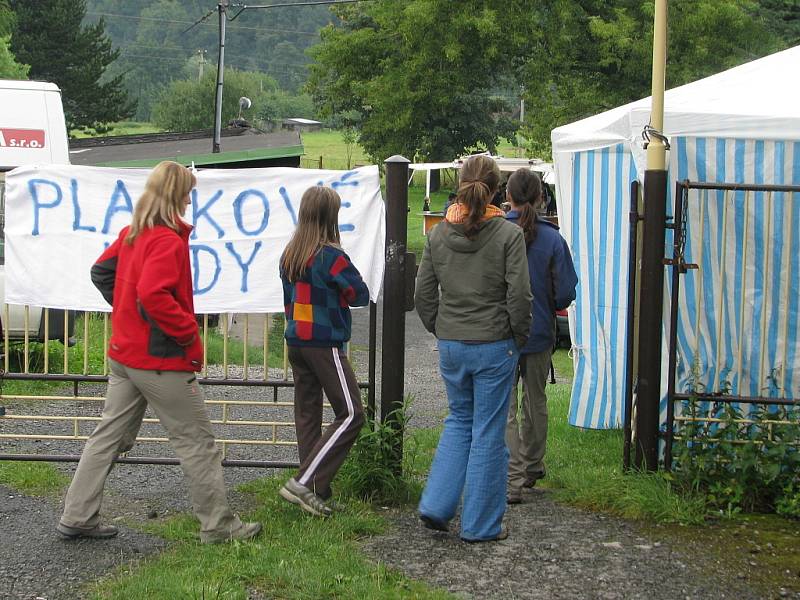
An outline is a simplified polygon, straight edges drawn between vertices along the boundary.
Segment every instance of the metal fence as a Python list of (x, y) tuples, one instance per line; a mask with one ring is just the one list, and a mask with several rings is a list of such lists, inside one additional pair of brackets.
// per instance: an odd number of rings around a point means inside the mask
[[(83, 444), (100, 418), (108, 375), (107, 347), (110, 334), (110, 321), (107, 313), (83, 313), (74, 321), (78, 326), (69, 327), (74, 316), (63, 312), (63, 339), (51, 340), (51, 311), (24, 306), (25, 334), (19, 339), (13, 339), (5, 327), (3, 342), (3, 371), (0, 383), (0, 460), (77, 461)], [(198, 316), (204, 349), (204, 362), (197, 379), (205, 388), (207, 407), (226, 466), (287, 467), (298, 466), (294, 430), (292, 388), (286, 348), (282, 338), (284, 323), (283, 315), (243, 315), (222, 314)], [(147, 464), (179, 464), (166, 445), (167, 438), (157, 419), (148, 409), (132, 455), (122, 455), (117, 462)], [(376, 306), (370, 303), (366, 347), (350, 343), (346, 350), (360, 376), (359, 386), (365, 394), (368, 414), (375, 415), (376, 327)], [(42, 319), (44, 336), (40, 338), (28, 331), (36, 330), (30, 323), (37, 318)], [(4, 305), (3, 322), (9, 323), (10, 309)]]
[[(764, 428), (768, 439), (775, 429), (800, 423), (800, 354), (796, 354), (798, 342), (796, 295), (800, 280), (796, 258), (800, 253), (800, 233), (796, 216), (800, 210), (800, 186), (727, 184), (684, 181), (677, 183), (673, 226), (673, 257), (665, 262), (671, 266), (668, 336), (667, 385), (665, 426), (663, 432), (665, 467), (672, 468), (674, 442), (697, 444), (753, 443), (753, 428)], [(726, 405), (736, 409), (725, 414)], [(729, 426), (735, 431), (722, 431)]]

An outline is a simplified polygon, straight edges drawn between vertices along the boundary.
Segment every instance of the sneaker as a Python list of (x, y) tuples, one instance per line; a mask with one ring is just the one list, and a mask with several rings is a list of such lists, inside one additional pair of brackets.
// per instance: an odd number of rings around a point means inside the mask
[(97, 525), (93, 527), (71, 527), (59, 522), (56, 528), (57, 533), (64, 539), (76, 539), (80, 538), (101, 539), (109, 539), (117, 536), (119, 532), (118, 527), (111, 525)]
[(543, 479), (546, 475), (546, 471), (545, 470), (532, 474), (526, 481), (524, 485), (525, 488), (534, 488), (538, 480)]
[(511, 505), (516, 504), (522, 503), (522, 497), (521, 490), (517, 489), (509, 489), (507, 492), (507, 504)]
[(241, 522), (239, 527), (229, 532), (200, 532), (200, 542), (209, 544), (224, 543), (236, 540), (244, 541), (249, 540), (257, 536), (262, 529), (261, 523), (257, 522)]
[(420, 519), (423, 523), (424, 527), (432, 530), (445, 532), (449, 532), (449, 526), (447, 522), (439, 520), (424, 514), (420, 514)]
[(327, 517), (332, 514), (331, 508), (317, 495), (312, 491), (299, 483), (294, 478), (290, 478), (279, 491), (279, 495), (288, 501), (299, 506), (304, 510), (316, 516)]
[(500, 541), (507, 539), (509, 535), (507, 528), (503, 526), (497, 536), (491, 538), (479, 539), (473, 539), (461, 538), (464, 542), (472, 544), (477, 543), (487, 542)]

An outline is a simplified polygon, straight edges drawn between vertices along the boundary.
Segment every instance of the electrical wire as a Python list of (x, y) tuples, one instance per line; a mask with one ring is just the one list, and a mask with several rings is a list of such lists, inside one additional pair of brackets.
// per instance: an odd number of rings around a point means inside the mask
[[(110, 18), (130, 19), (144, 21), (151, 21), (174, 24), (193, 24), (193, 21), (176, 19), (166, 19), (113, 13), (99, 12), (87, 12), (86, 16), (112, 17)], [(284, 29), (279, 29), (234, 25), (229, 29), (247, 30), (271, 33), (282, 33), (317, 37), (320, 33), (314, 32)], [(205, 25), (213, 25), (210, 23), (202, 23)]]

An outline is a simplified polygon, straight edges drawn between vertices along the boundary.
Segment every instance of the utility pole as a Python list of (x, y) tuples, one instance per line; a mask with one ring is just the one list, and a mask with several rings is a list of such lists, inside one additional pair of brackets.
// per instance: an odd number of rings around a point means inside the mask
[(203, 75), (204, 71), (204, 66), (206, 62), (205, 58), (206, 50), (198, 49), (197, 51), (199, 58), (198, 62), (199, 68), (198, 81), (202, 80)]
[(520, 124), (524, 124), (525, 105), (524, 94), (526, 86), (522, 85), (520, 95), (520, 119), (519, 117)]
[(219, 0), (217, 7), (219, 19), (219, 45), (216, 88), (215, 103), (215, 117), (214, 134), (212, 146), (212, 153), (220, 153), (221, 134), (222, 104), (224, 67), (224, 58), (226, 27), (226, 12), (229, 5), (229, 0)]
[(658, 468), (658, 441), (661, 391), (662, 323), (667, 188), (666, 147), (663, 130), (667, 19), (667, 0), (655, 0), (655, 9), (652, 76), (652, 105), (649, 132), (650, 139), (646, 148), (647, 164), (644, 179), (644, 213), (641, 272), (638, 366), (638, 386), (636, 406), (636, 430), (635, 465), (653, 472)]

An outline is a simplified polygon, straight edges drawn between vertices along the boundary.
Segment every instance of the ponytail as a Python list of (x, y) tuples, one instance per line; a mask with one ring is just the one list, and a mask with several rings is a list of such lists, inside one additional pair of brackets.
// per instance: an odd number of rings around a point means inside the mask
[(541, 180), (537, 174), (524, 167), (514, 172), (509, 178), (506, 189), (508, 194), (518, 208), (520, 214), (518, 224), (523, 230), (526, 244), (530, 245), (536, 238), (537, 231), (536, 210), (536, 204), (541, 201), (543, 189)]
[(478, 155), (468, 158), (464, 163), (461, 170), (461, 181), (456, 196), (455, 201), (467, 208), (467, 216), (464, 223), (464, 235), (471, 240), (477, 235), (480, 223), (484, 215), (488, 204), (498, 187), (500, 176), (499, 168), (493, 159), (484, 155)]

